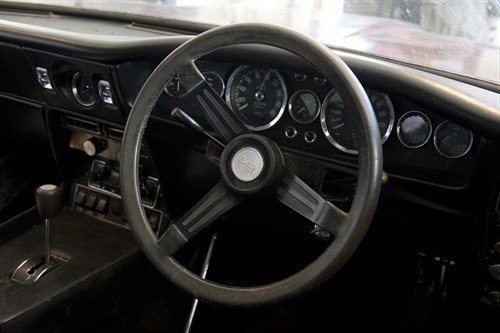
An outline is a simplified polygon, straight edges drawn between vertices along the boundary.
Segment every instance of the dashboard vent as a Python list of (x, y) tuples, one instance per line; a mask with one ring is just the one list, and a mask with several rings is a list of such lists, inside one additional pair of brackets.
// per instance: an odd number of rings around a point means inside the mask
[(120, 129), (109, 127), (108, 130), (108, 134), (111, 139), (119, 140), (120, 141), (122, 140), (124, 131)]
[(68, 128), (76, 129), (85, 131), (90, 132), (96, 134), (101, 134), (100, 128), (98, 123), (73, 117), (67, 116), (65, 118), (65, 123)]

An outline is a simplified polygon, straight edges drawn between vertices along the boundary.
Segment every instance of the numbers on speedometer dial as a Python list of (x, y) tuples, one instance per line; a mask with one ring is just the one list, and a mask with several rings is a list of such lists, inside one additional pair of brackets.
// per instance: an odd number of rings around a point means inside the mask
[[(324, 133), (330, 143), (340, 150), (352, 154), (357, 154), (356, 146), (357, 147), (355, 131), (350, 117), (348, 112), (358, 112), (355, 110), (346, 110), (340, 94), (334, 88), (327, 96), (324, 101), (321, 110), (321, 125)], [(394, 109), (390, 98), (385, 94), (367, 89), (367, 93), (371, 102), (378, 122), (382, 143), (386, 141), (390, 134), (394, 125)]]
[(266, 68), (254, 66), (239, 66), (230, 77), (226, 91), (226, 102), (235, 113), (249, 129), (257, 131), (267, 129), (274, 125), (280, 118), (284, 111), (287, 99), (286, 87), (282, 78), (278, 72)]

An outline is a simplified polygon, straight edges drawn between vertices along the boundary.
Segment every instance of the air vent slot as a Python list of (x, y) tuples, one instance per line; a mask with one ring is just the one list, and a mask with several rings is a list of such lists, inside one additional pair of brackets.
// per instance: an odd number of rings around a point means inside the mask
[(65, 123), (68, 128), (76, 129), (84, 131), (93, 133), (94, 134), (101, 134), (100, 128), (98, 123), (73, 117), (67, 116), (65, 118)]
[(120, 129), (109, 127), (108, 130), (108, 134), (111, 139), (119, 140), (120, 141), (122, 140), (124, 131)]

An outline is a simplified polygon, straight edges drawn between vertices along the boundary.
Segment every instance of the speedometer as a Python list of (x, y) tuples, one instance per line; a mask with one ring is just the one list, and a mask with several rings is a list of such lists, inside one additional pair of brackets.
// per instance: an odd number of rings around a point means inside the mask
[[(327, 96), (324, 101), (321, 110), (321, 125), (324, 133), (330, 143), (340, 150), (352, 154), (357, 154), (356, 146), (357, 147), (355, 131), (350, 117), (348, 112), (358, 112), (355, 110), (346, 110), (341, 97), (337, 90), (333, 89)], [(386, 141), (392, 131), (394, 124), (394, 109), (391, 100), (386, 94), (370, 90), (366, 90), (373, 108), (378, 122), (382, 143)]]
[(287, 91), (283, 80), (281, 76), (277, 71), (255, 66), (239, 66), (229, 79), (226, 91), (226, 102), (232, 110), (242, 121), (249, 129), (257, 131), (267, 129), (274, 125), (280, 118), (284, 112), (287, 99)]

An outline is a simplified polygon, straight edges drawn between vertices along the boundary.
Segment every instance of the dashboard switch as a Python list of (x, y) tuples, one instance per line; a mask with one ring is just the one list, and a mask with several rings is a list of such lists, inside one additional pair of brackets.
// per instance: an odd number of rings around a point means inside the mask
[(95, 210), (101, 213), (103, 213), (106, 211), (108, 204), (109, 199), (108, 196), (102, 194), (97, 202), (97, 205), (95, 206)]
[(97, 200), (97, 193), (95, 192), (90, 192), (88, 196), (86, 201), (85, 202), (85, 207), (90, 208), (88, 209), (92, 209), (95, 207)]
[(74, 202), (78, 205), (82, 205), (85, 201), (85, 199), (87, 192), (85, 189), (80, 188), (75, 196)]
[(49, 90), (53, 90), (53, 88), (52, 86), (49, 78), (47, 69), (43, 67), (36, 67), (35, 69), (36, 75), (38, 82), (42, 88)]
[(308, 143), (313, 143), (316, 139), (316, 135), (315, 133), (311, 131), (307, 131), (304, 135), (304, 140)]
[(103, 103), (109, 104), (113, 105), (113, 100), (109, 82), (105, 80), (102, 80), (98, 81), (98, 92), (101, 99)]
[(92, 166), (90, 174), (90, 179), (89, 183), (93, 186), (95, 186), (99, 187), (102, 180), (109, 175), (111, 171), (109, 167), (107, 166), (105, 162), (101, 161), (95, 160)]
[(292, 138), (296, 136), (297, 135), (297, 131), (294, 127), (290, 126), (288, 126), (285, 130), (285, 136), (288, 138)]
[(117, 216), (121, 216), (123, 212), (123, 208), (121, 202), (114, 202), (111, 206), (111, 210), (113, 214)]

